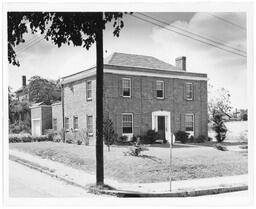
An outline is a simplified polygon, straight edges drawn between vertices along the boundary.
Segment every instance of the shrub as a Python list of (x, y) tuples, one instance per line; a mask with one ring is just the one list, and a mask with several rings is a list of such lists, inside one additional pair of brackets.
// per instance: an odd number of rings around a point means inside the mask
[(224, 151), (228, 151), (227, 147), (224, 146), (220, 144), (216, 144), (215, 147), (219, 150)]
[(73, 134), (74, 133), (68, 132), (65, 134), (65, 142), (69, 144), (75, 143), (74, 137)]
[(194, 143), (195, 141), (195, 140), (194, 136), (191, 135), (188, 139), (188, 141), (186, 142), (190, 143)]
[(82, 144), (82, 140), (80, 139), (78, 139), (77, 142), (78, 145), (81, 145)]
[(86, 129), (82, 129), (78, 131), (78, 135), (80, 139), (78, 140), (81, 140), (87, 147), (89, 144), (89, 135)]
[(54, 136), (58, 133), (52, 129), (45, 129), (44, 132), (45, 136), (46, 134), (50, 140), (53, 141)]
[(148, 130), (146, 134), (147, 135), (141, 136), (141, 143), (146, 144), (152, 144), (157, 140), (159, 139), (159, 133), (154, 130)]
[(216, 132), (216, 136), (215, 136), (218, 142), (221, 142), (225, 140), (226, 136), (227, 129), (224, 123), (224, 122), (223, 118), (221, 114), (218, 114), (214, 115), (213, 123), (214, 122), (213, 126), (213, 130)]
[(139, 145), (140, 146), (134, 146), (129, 148), (129, 151), (125, 152), (124, 151), (124, 155), (137, 156), (139, 156), (142, 151), (146, 151), (149, 149), (143, 146)]
[(9, 137), (9, 143), (16, 143), (25, 142), (23, 143), (32, 142), (36, 142), (47, 141), (51, 141), (53, 140), (49, 139), (47, 135), (37, 136), (32, 136), (29, 134), (10, 134)]
[(207, 137), (203, 135), (199, 135), (199, 136), (195, 138), (195, 142), (198, 143), (203, 143), (207, 141), (209, 139)]
[(9, 143), (17, 143), (22, 142), (22, 139), (19, 134), (9, 134)]
[(242, 115), (242, 119), (243, 121), (247, 121), (248, 119), (248, 115), (246, 113)]
[(34, 137), (32, 137), (36, 140), (34, 141), (41, 142), (48, 141), (52, 141), (52, 139), (49, 139), (47, 135), (43, 135)]
[(175, 138), (176, 140), (182, 142), (180, 143), (184, 143), (183, 144), (188, 142), (188, 139), (189, 133), (188, 133), (184, 131), (177, 131), (175, 134)]
[(17, 122), (13, 124), (10, 124), (9, 127), (9, 133), (12, 133), (17, 134), (22, 132), (26, 133), (30, 133), (31, 129), (30, 126), (30, 122), (28, 121), (19, 121), (21, 122)]
[(53, 137), (53, 142), (61, 142), (62, 140), (62, 138), (60, 134), (55, 134)]
[(103, 121), (103, 137), (105, 145), (109, 146), (108, 147), (113, 144), (115, 140), (115, 135), (116, 137), (115, 132), (113, 127), (113, 123), (112, 120), (106, 117), (105, 117)]

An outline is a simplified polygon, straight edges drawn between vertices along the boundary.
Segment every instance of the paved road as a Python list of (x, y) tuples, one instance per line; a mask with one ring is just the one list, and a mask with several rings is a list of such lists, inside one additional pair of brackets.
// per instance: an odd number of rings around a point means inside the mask
[(70, 185), (64, 182), (37, 171), (12, 161), (9, 161), (10, 170), (9, 175), (9, 193), (10, 197), (41, 197), (39, 198), (48, 197), (96, 197), (96, 195), (90, 194), (81, 188)]

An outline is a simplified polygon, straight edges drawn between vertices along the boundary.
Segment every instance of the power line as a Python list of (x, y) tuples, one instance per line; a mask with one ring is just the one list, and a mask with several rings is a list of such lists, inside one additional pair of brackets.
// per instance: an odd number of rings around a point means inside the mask
[(189, 30), (187, 30), (181, 27), (174, 25), (169, 25), (169, 23), (164, 21), (163, 20), (163, 19), (160, 20), (148, 15), (138, 12), (140, 14), (146, 17), (150, 18), (154, 20), (162, 23), (168, 25), (168, 27), (172, 27), (183, 31), (199, 37), (208, 41), (210, 41), (217, 44), (222, 45), (226, 47), (237, 51), (246, 53), (246, 51), (233, 47), (225, 43), (214, 40), (201, 35), (202, 34), (195, 33)]
[(36, 41), (31, 44), (28, 45), (21, 50), (19, 52), (18, 50), (16, 54), (18, 55), (22, 53), (28, 49), (42, 41), (44, 38), (45, 37), (42, 37), (40, 38)]
[(241, 29), (246, 31), (246, 28), (239, 25), (230, 21), (216, 15), (209, 13), (205, 13), (216, 18), (217, 19), (221, 20), (229, 24), (237, 27)]
[(166, 28), (161, 25), (151, 21), (137, 16), (133, 14), (130, 15), (145, 22), (155, 25), (164, 29), (178, 34), (194, 40), (209, 45), (213, 47), (218, 48), (227, 52), (229, 52), (237, 55), (242, 57), (246, 57), (246, 56), (224, 48), (218, 46), (211, 43), (206, 42), (196, 38), (190, 36), (180, 32), (167, 28)]

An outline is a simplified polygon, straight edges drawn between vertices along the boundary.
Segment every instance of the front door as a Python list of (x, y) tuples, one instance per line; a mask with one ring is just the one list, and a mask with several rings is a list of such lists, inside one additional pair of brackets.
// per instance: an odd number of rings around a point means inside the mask
[(158, 116), (158, 121), (157, 119), (158, 123), (158, 132), (160, 136), (160, 139), (165, 140), (165, 116)]

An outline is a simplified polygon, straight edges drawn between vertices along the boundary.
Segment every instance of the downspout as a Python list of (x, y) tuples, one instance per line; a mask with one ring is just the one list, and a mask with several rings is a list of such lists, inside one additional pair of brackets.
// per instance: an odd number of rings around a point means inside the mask
[(66, 134), (65, 129), (65, 122), (64, 124), (65, 121), (64, 114), (65, 116), (64, 111), (64, 88), (62, 83), (61, 86), (61, 100), (62, 112), (62, 116), (63, 130), (63, 139), (65, 143), (65, 132)]

